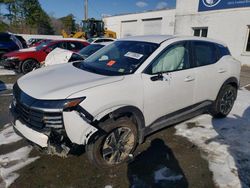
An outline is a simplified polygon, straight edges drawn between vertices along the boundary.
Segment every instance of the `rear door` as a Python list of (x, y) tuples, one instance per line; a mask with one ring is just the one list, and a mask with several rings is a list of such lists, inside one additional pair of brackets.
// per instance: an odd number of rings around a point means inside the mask
[(194, 99), (196, 103), (197, 103), (209, 100), (215, 100), (216, 97), (220, 88), (226, 79), (227, 77), (228, 71), (228, 67), (225, 61), (220, 60), (219, 52), (215, 44), (211, 42), (201, 41), (193, 41), (192, 43), (193, 55), (194, 59), (193, 59), (196, 67), (195, 70), (197, 79), (195, 83), (195, 97)]
[(176, 111), (180, 110), (193, 104), (194, 85), (195, 77), (195, 71), (191, 68), (190, 53), (189, 42), (179, 42), (169, 46), (156, 58), (142, 75), (143, 82), (144, 86), (144, 111), (146, 123), (148, 125), (154, 122), (159, 118)]

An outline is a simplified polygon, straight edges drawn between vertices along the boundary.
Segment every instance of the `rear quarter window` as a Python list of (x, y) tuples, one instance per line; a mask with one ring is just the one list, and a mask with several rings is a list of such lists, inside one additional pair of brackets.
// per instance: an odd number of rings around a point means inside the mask
[(216, 49), (215, 45), (213, 43), (200, 41), (195, 41), (194, 43), (193, 41), (194, 58), (196, 66), (204, 66), (216, 63), (217, 59), (218, 60), (217, 56)]
[(231, 54), (228, 48), (222, 45), (218, 44), (217, 46), (218, 50), (219, 55), (218, 53), (219, 59), (223, 57), (224, 56), (231, 55)]

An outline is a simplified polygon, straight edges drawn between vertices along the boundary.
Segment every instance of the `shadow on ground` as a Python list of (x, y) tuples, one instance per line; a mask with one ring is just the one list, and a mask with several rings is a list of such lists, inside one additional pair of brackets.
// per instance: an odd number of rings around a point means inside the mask
[(242, 116), (239, 116), (233, 113), (233, 117), (228, 117), (224, 119), (214, 119), (212, 120), (212, 124), (214, 129), (218, 134), (218, 136), (214, 138), (209, 140), (208, 142), (212, 142), (214, 141), (228, 146), (228, 150), (231, 155), (234, 159), (238, 172), (238, 175), (241, 182), (241, 187), (246, 188), (250, 187), (250, 131), (250, 107), (248, 107), (244, 112)]
[(188, 187), (188, 183), (186, 178), (180, 166), (171, 149), (165, 144), (163, 140), (159, 139), (153, 139), (151, 143), (150, 147), (134, 158), (133, 162), (128, 164), (128, 173), (127, 175), (130, 183), (130, 187), (137, 188), (149, 188), (153, 187), (162, 188), (168, 187), (169, 188), (176, 188), (180, 187), (183, 188)]

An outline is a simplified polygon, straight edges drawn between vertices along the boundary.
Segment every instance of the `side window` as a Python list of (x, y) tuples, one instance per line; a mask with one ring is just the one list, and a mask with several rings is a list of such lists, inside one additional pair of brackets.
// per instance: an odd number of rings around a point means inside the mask
[(67, 42), (67, 49), (70, 50), (74, 50), (72, 51), (77, 50), (79, 50), (85, 47), (84, 46), (82, 43), (78, 42)]
[(10, 37), (2, 36), (0, 36), (0, 42), (11, 42)]
[(53, 50), (56, 48), (59, 48), (66, 49), (66, 43), (64, 42), (57, 42), (56, 44), (52, 44), (52, 45), (48, 47)]
[(216, 63), (217, 59), (216, 49), (213, 43), (205, 42), (203, 42), (197, 41), (193, 43), (195, 58), (195, 62), (197, 66), (203, 66), (212, 64)]
[(112, 42), (114, 40), (110, 39), (99, 39), (95, 41), (95, 43), (108, 42)]
[(220, 56), (220, 58), (227, 55), (231, 55), (231, 54), (228, 48), (223, 46), (223, 45), (218, 44), (217, 46), (219, 50)]
[(169, 47), (154, 61), (150, 67), (149, 73), (154, 74), (159, 73), (168, 72), (190, 68), (189, 57), (188, 43), (187, 42), (183, 42), (183, 43), (174, 44), (173, 46)]

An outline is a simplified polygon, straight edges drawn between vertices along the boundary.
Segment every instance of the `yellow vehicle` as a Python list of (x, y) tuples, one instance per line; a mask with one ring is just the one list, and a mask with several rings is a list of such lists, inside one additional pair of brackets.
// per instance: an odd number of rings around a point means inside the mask
[(101, 20), (96, 20), (93, 18), (85, 20), (82, 21), (82, 25), (83, 31), (79, 31), (74, 33), (68, 34), (63, 30), (62, 31), (62, 36), (65, 38), (82, 38), (86, 39), (100, 37), (116, 38), (116, 33), (112, 31), (108, 30), (105, 28), (104, 27), (104, 22)]

